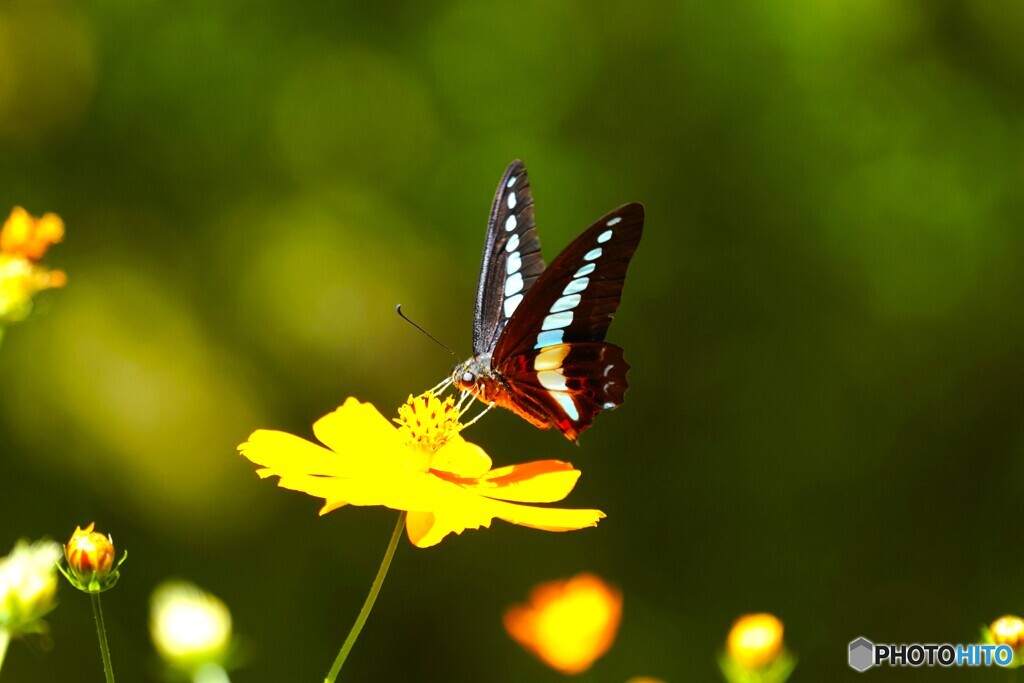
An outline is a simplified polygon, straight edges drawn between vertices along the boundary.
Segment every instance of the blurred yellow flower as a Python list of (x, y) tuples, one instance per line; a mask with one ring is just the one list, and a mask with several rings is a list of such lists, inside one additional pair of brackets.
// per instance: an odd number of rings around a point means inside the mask
[(54, 213), (48, 213), (40, 218), (33, 218), (23, 207), (15, 207), (0, 231), (0, 251), (9, 256), (23, 258), (30, 261), (38, 261), (43, 257), (50, 246), (61, 241), (64, 235), (64, 225), (62, 219)]
[(224, 666), (230, 650), (232, 637), (232, 620), (229, 610), (221, 600), (191, 583), (182, 581), (169, 581), (160, 585), (151, 596), (150, 607), (150, 631), (154, 645), (167, 664), (190, 675), (208, 665)]
[(43, 627), (39, 620), (56, 606), (55, 596), (57, 588), (56, 563), (61, 553), (59, 544), (49, 540), (41, 540), (30, 544), (27, 540), (19, 540), (9, 555), (0, 559), (0, 631), (12, 635), (40, 631)]
[(32, 299), (37, 292), (47, 289), (63, 287), (66, 283), (66, 275), (61, 271), (47, 269), (37, 263), (45, 253), (48, 247), (62, 239), (64, 229), (62, 220), (54, 214), (47, 214), (40, 219), (34, 219), (22, 208), (16, 206), (0, 231), (0, 322), (16, 322), (25, 318), (31, 310)]
[(770, 614), (762, 613), (742, 616), (735, 621), (728, 635), (727, 648), (729, 656), (740, 665), (750, 669), (760, 668), (775, 660), (782, 649), (783, 637), (783, 626), (780, 620)]
[(993, 622), (990, 626), (982, 628), (982, 637), (985, 642), (997, 645), (1007, 645), (1013, 650), (1014, 656), (1008, 667), (1014, 669), (1024, 666), (1024, 620), (1014, 615), (1006, 615)]
[(784, 626), (776, 616), (766, 613), (743, 615), (734, 622), (727, 638), (726, 652), (719, 662), (723, 674), (730, 683), (783, 683), (789, 676), (795, 666), (795, 660), (784, 648), (783, 636)]
[(244, 456), (261, 467), (257, 472), (262, 477), (279, 476), (279, 486), (324, 499), (321, 515), (347, 505), (379, 505), (407, 512), (406, 532), (411, 542), (418, 547), (432, 547), (449, 534), (488, 526), (495, 517), (515, 524), (550, 531), (568, 531), (594, 526), (605, 515), (598, 510), (551, 508), (517, 503), (547, 503), (562, 500), (571, 492), (580, 474), (570, 463), (548, 460), (491, 469), (491, 460), (481, 448), (462, 439), (460, 415), (451, 397), (442, 401), (429, 392), (415, 398), (411, 397), (400, 410), (397, 429), (371, 405), (349, 397), (339, 409), (315, 422), (313, 432), (326, 448), (288, 433), (258, 429), (238, 448)]
[(1000, 618), (993, 622), (989, 628), (995, 644), (1007, 644), (1017, 652), (1023, 643), (1024, 645), (1024, 620), (1011, 614)]
[(594, 574), (581, 574), (567, 580), (546, 582), (537, 586), (531, 591), (527, 604), (511, 606), (504, 615), (504, 626), (511, 637), (549, 666), (568, 675), (579, 674), (589, 669), (595, 661), (609, 650), (615, 639), (622, 613), (622, 594)]

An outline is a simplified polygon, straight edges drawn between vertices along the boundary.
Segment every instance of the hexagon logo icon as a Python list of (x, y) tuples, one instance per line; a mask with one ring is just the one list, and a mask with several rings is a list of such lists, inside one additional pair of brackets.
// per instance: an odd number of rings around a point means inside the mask
[(850, 667), (859, 672), (863, 672), (870, 668), (874, 665), (874, 644), (865, 638), (860, 637), (849, 643), (849, 657), (848, 662)]

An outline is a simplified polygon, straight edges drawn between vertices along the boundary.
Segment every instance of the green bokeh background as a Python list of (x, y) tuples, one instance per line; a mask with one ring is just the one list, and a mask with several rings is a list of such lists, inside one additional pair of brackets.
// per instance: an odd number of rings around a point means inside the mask
[[(504, 636), (499, 617), (537, 582), (593, 570), (623, 588), (626, 611), (615, 648), (590, 672), (591, 681), (618, 682), (643, 673), (676, 682), (716, 680), (715, 658), (733, 617), (762, 609), (779, 614), (800, 661), (792, 681), (852, 680), (845, 645), (860, 634), (879, 642), (973, 642), (982, 623), (1024, 608), (1020, 483), (1024, 477), (1024, 234), (1024, 3), (1008, 0), (732, 0), (725, 2), (297, 3), (280, 0), (1, 0), (0, 5), (0, 213), (15, 205), (62, 215), (69, 233), (47, 260), (70, 274), (67, 289), (42, 296), (33, 319), (9, 329), (0, 352), (0, 548), (23, 536), (60, 538), (93, 519), (131, 553), (120, 586), (104, 598), (118, 680), (157, 680), (158, 665), (146, 632), (148, 593), (167, 576), (190, 578), (227, 601), (250, 658), (234, 681), (321, 681), (365, 594), (395, 518), (383, 508), (349, 509), (318, 519), (316, 500), (263, 483), (234, 449), (257, 426), (310, 435), (310, 424), (352, 394), (391, 410), (447, 373), (453, 360), (393, 315), (395, 304), (467, 356), (475, 283), (491, 194), (506, 163), (520, 156), (530, 169), (541, 236), (548, 260), (593, 220), (627, 200), (646, 203), (648, 223), (610, 339), (623, 346), (633, 367), (626, 405), (599, 418), (577, 448), (504, 412), (488, 416), (471, 434), (501, 464), (540, 458), (570, 459), (585, 472), (569, 503), (609, 513), (597, 530), (551, 535), (498, 522), (423, 551), (403, 542), (379, 603), (342, 677), (352, 681), (560, 681)], [(13, 644), (0, 679), (18, 682), (101, 679), (88, 599), (64, 586), (52, 621), (52, 652)], [(872, 680), (932, 680), (928, 669), (872, 671)], [(1005, 680), (1005, 671), (957, 671), (958, 680)]]

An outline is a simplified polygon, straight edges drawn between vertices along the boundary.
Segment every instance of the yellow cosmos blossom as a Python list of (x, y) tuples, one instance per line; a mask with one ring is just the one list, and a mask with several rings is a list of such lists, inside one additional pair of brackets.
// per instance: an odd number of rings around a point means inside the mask
[(0, 231), (0, 323), (21, 321), (31, 310), (32, 299), (36, 293), (46, 289), (63, 287), (66, 283), (66, 275), (60, 270), (49, 270), (37, 263), (44, 255), (48, 247), (62, 239), (64, 230), (63, 223), (56, 214), (48, 214), (37, 220), (20, 207), (15, 207)]
[(380, 506), (407, 511), (406, 532), (410, 541), (419, 548), (433, 546), (449, 534), (489, 526), (494, 517), (522, 526), (551, 531), (568, 531), (594, 526), (605, 515), (597, 510), (541, 507), (522, 503), (549, 503), (562, 500), (572, 491), (580, 474), (571, 464), (554, 460), (539, 461), (493, 469), (491, 459), (481, 448), (461, 438), (460, 413), (451, 397), (442, 401), (430, 392), (409, 400), (400, 408), (397, 429), (373, 406), (350, 397), (339, 409), (315, 422), (312, 430), (323, 446), (281, 431), (257, 430), (239, 448), (242, 454), (261, 468), (256, 472), (262, 477), (279, 476), (279, 486), (324, 499), (321, 515), (347, 505)]
[(590, 668), (595, 661), (609, 650), (616, 636), (622, 612), (622, 594), (594, 574), (582, 574), (567, 580), (546, 582), (535, 587), (531, 592), (527, 604), (512, 606), (504, 615), (504, 626), (512, 638), (552, 668), (569, 675), (579, 674)]

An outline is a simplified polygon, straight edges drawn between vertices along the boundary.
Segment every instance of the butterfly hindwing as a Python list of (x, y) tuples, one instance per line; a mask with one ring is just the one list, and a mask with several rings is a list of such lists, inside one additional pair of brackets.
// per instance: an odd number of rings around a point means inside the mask
[(509, 165), (498, 186), (490, 214), (477, 291), (473, 333), (474, 354), (490, 354), (507, 324), (545, 268), (535, 227), (533, 201), (525, 165), (517, 159)]
[(580, 342), (548, 346), (512, 356), (504, 360), (499, 370), (511, 389), (515, 410), (539, 428), (557, 427), (568, 439), (576, 440), (581, 432), (592, 424), (597, 414), (603, 409), (614, 408), (621, 404), (628, 386), (626, 376), (629, 367), (619, 346), (604, 342)]

